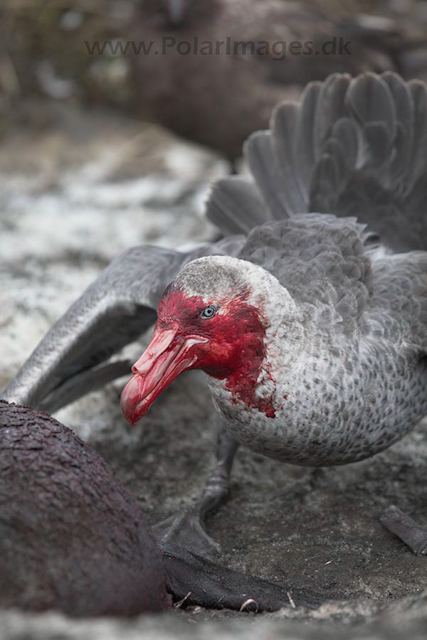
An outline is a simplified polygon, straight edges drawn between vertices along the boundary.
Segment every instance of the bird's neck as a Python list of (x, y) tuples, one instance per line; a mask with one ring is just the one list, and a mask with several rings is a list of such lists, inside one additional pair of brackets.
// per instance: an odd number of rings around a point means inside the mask
[(274, 412), (269, 399), (265, 401), (256, 394), (260, 377), (266, 376), (263, 368), (267, 353), (265, 341), (265, 329), (245, 335), (234, 351), (234, 357), (229, 360), (227, 369), (222, 368), (216, 369), (203, 369), (211, 378), (211, 386), (215, 387), (213, 380), (219, 381), (216, 388), (226, 392), (232, 402), (246, 405), (253, 408), (257, 407), (268, 415)]
[(263, 314), (268, 320), (265, 330), (244, 347), (244, 355), (226, 376), (216, 377), (210, 376), (209, 384), (215, 403), (222, 413), (229, 414), (239, 411), (258, 410), (270, 418), (274, 418), (277, 410), (281, 409), (287, 398), (278, 398), (278, 390), (283, 388), (283, 380), (291, 371), (303, 348), (305, 331), (302, 322), (302, 313), (288, 292), (274, 279), (272, 287), (264, 297), (260, 296), (256, 302), (263, 310)]

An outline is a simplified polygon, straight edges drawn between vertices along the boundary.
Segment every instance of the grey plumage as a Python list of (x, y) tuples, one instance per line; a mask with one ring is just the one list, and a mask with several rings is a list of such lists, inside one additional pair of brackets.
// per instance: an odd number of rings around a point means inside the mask
[(44, 411), (55, 411), (72, 401), (118, 377), (125, 375), (130, 370), (131, 362), (101, 364), (123, 347), (136, 339), (155, 321), (157, 305), (163, 291), (179, 270), (187, 261), (201, 256), (225, 251), (233, 255), (241, 248), (242, 240), (236, 236), (207, 247), (186, 253), (153, 247), (135, 247), (126, 251), (116, 259), (70, 308), (48, 333), (3, 393), (2, 398), (8, 401), (15, 401)]
[[(55, 326), (4, 393), (6, 399), (43, 407), (56, 406), (55, 394), (60, 394), (68, 378), (85, 374), (143, 331), (154, 319), (153, 311), (163, 288), (184, 264), (209, 253), (234, 255), (261, 267), (260, 273), (272, 273), (279, 282), (271, 287), (273, 296), (285, 287), (295, 306), (295, 325), (281, 327), (282, 351), (294, 328), (299, 357), (284, 365), (276, 384), (276, 392), (291, 389), (294, 399), (292, 412), (283, 404), (274, 420), (254, 409), (242, 413), (241, 406), (225, 401), (223, 391), (214, 381), (212, 391), (234, 437), (262, 453), (301, 464), (340, 464), (372, 455), (403, 436), (427, 411), (427, 252), (426, 218), (423, 209), (426, 184), (427, 87), (417, 81), (406, 83), (395, 74), (365, 74), (353, 80), (348, 76), (334, 75), (324, 82), (308, 85), (301, 103), (279, 105), (273, 116), (271, 130), (252, 135), (245, 149), (254, 180), (226, 179), (215, 185), (207, 208), (210, 219), (226, 232), (250, 233), (246, 241), (240, 236), (189, 255), (137, 247), (118, 259)], [(298, 343), (297, 325), (305, 338)], [(74, 389), (87, 390), (77, 383)]]
[(244, 429), (241, 424), (231, 430), (234, 436), (256, 450), (289, 462), (312, 465), (342, 464), (368, 457), (390, 445), (408, 432), (427, 413), (427, 252), (382, 255), (364, 227), (351, 219), (339, 219), (325, 214), (296, 215), (288, 221), (265, 225), (252, 231), (240, 257), (261, 265), (275, 275), (290, 294), (302, 313), (305, 333), (302, 351), (281, 374), (291, 392), (294, 411), (284, 410), (276, 420), (281, 426), (279, 433), (268, 434), (269, 420), (258, 416), (259, 427), (255, 439), (252, 432), (253, 424)]
[[(254, 133), (246, 144), (246, 155), (257, 186), (270, 212), (264, 217), (278, 220), (311, 211), (330, 213), (340, 216), (353, 216), (379, 234), (386, 246), (397, 251), (427, 248), (427, 220), (424, 209), (427, 193), (425, 154), (427, 147), (427, 87), (420, 81), (405, 82), (395, 73), (386, 73), (379, 76), (367, 73), (352, 80), (349, 75), (333, 75), (323, 83), (312, 83), (306, 88), (300, 104), (285, 103), (278, 106), (272, 116), (270, 131)], [(208, 217), (219, 226), (225, 216), (233, 220), (233, 232), (245, 232), (247, 228), (244, 199), (247, 194), (224, 201), (221, 219), (214, 213), (229, 183), (217, 184), (207, 212)]]

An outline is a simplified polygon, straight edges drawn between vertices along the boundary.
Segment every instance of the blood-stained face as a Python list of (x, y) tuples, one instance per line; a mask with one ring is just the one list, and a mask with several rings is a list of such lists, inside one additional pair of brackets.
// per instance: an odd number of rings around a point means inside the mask
[(264, 355), (265, 326), (259, 309), (249, 303), (250, 289), (234, 288), (233, 281), (221, 292), (217, 289), (210, 300), (204, 290), (202, 295), (188, 294), (178, 281), (170, 285), (165, 292), (158, 307), (158, 320), (155, 326), (152, 341), (144, 353), (132, 368), (133, 376), (124, 389), (122, 395), (122, 409), (127, 419), (134, 424), (147, 412), (152, 403), (179, 374), (189, 369), (201, 369), (213, 378), (226, 379), (228, 389), (250, 404)]

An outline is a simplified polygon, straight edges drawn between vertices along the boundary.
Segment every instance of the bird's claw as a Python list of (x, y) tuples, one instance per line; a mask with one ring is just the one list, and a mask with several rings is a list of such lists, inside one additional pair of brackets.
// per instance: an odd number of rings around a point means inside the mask
[(153, 532), (157, 540), (164, 543), (170, 543), (184, 548), (203, 557), (211, 559), (216, 558), (221, 554), (221, 546), (208, 535), (203, 527), (200, 517), (195, 513), (183, 511), (168, 518), (152, 527)]

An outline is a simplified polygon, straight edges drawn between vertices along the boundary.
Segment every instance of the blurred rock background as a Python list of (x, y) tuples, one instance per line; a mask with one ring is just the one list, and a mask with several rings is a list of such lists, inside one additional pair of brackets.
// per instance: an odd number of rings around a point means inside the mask
[[(129, 60), (124, 56), (117, 55), (89, 56), (84, 43), (89, 42), (126, 38), (137, 8), (138, 0), (3, 0), (0, 10), (0, 79), (1, 99), (0, 106), (2, 114), (16, 115), (14, 109), (23, 107), (29, 120), (43, 117), (39, 110), (22, 105), (22, 100), (50, 98), (88, 105), (100, 104), (113, 106), (124, 112), (131, 112), (135, 92), (129, 77)], [(383, 0), (329, 0), (327, 7), (333, 16), (350, 17), (362, 11), (377, 11), (407, 16), (415, 11), (419, 12), (418, 3), (410, 0), (397, 0), (386, 5)], [(320, 0), (310, 1), (324, 9), (326, 4)]]
[[(68, 306), (117, 254), (133, 244), (150, 243), (173, 246), (210, 240), (217, 232), (203, 219), (203, 204), (211, 182), (230, 170), (220, 155), (177, 138), (163, 129), (136, 118), (135, 91), (126, 56), (88, 56), (84, 41), (126, 38), (136, 7), (136, 0), (2, 0), (0, 14), (0, 389), (15, 373), (37, 343)], [(176, 610), (161, 618), (143, 618), (126, 624), (118, 621), (72, 622), (56, 614), (32, 616), (16, 612), (0, 613), (0, 639), (37, 638), (95, 638), (244, 637), (265, 638), (288, 637), (421, 637), (427, 620), (425, 558), (417, 558), (375, 520), (383, 508), (393, 502), (422, 519), (426, 506), (427, 466), (427, 436), (422, 425), (406, 439), (375, 459), (343, 468), (314, 471), (280, 464), (242, 450), (238, 457), (230, 504), (212, 518), (210, 532), (223, 545), (225, 564), (284, 584), (309, 587), (325, 594), (340, 593), (348, 604), (324, 606), (319, 613), (298, 612), (272, 614), (257, 618), (246, 614)], [(119, 408), (121, 380), (59, 412), (57, 418), (75, 430), (104, 456), (119, 478), (133, 492), (152, 524), (195, 500), (212, 463), (216, 423), (201, 374), (193, 372), (178, 380), (134, 430), (125, 423)], [(377, 1), (311, 0), (335, 16), (350, 18), (362, 11), (392, 18), (419, 38), (427, 28), (427, 2), (404, 0)], [(138, 355), (145, 341), (128, 348), (129, 355)]]
[[(0, 132), (4, 133), (8, 123), (7, 116), (22, 124), (29, 123), (39, 127), (49, 122), (48, 115), (44, 113), (44, 100), (49, 99), (91, 107), (95, 105), (110, 106), (123, 113), (131, 114), (135, 112), (135, 90), (129, 70), (129, 57), (106, 50), (103, 55), (88, 55), (86, 43), (123, 40), (127, 39), (139, 5), (139, 0), (3, 0), (0, 9), (0, 113), (2, 117)], [(303, 4), (317, 7), (333, 20), (351, 20), (362, 13), (395, 19), (400, 28), (413, 38), (425, 36), (427, 21), (427, 3), (422, 0), (308, 0)]]

